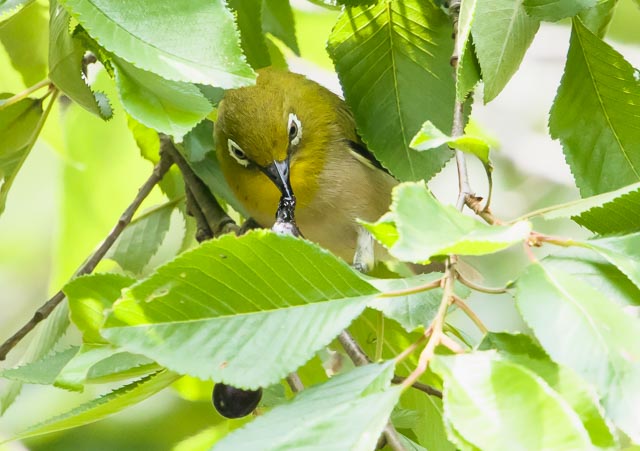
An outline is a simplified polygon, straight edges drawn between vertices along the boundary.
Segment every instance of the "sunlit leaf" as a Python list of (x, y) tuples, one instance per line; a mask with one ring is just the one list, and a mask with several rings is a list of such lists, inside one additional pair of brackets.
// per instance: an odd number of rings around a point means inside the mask
[(43, 114), (42, 102), (34, 99), (26, 98), (14, 104), (0, 109), (0, 141), (2, 145), (0, 149), (0, 201), (0, 214), (4, 211), (8, 193), (23, 163), (29, 154), (36, 130)]
[[(368, 230), (389, 249), (391, 254), (401, 260), (419, 263), (427, 261), (433, 256), (453, 254), (466, 255), (482, 255), (499, 251), (525, 239), (529, 234), (531, 226), (528, 222), (520, 222), (510, 226), (489, 226), (459, 212), (452, 206), (446, 206), (437, 201), (423, 183), (405, 183), (394, 188), (391, 213), (386, 215), (376, 224), (363, 223)], [(397, 237), (388, 231), (390, 224), (397, 230)]]
[(119, 388), (107, 394), (83, 404), (67, 412), (49, 419), (33, 426), (18, 434), (13, 439), (21, 439), (77, 427), (97, 421), (142, 401), (162, 390), (181, 377), (168, 371), (161, 371)]
[(19, 12), (26, 6), (34, 0), (0, 0), (0, 21), (6, 20)]
[(523, 0), (480, 0), (477, 5), (471, 31), (478, 60), (481, 68), (484, 85), (484, 103), (489, 102), (499, 94), (519, 67), (521, 62), (539, 27), (539, 22), (527, 15), (523, 5)]
[(409, 142), (425, 120), (429, 120), (442, 130), (450, 130), (455, 90), (449, 62), (453, 49), (450, 19), (431, 2), (392, 0), (370, 6), (348, 7), (343, 11), (329, 39), (328, 50), (334, 62), (348, 103), (355, 116), (359, 132), (368, 146), (385, 167), (401, 180), (429, 179), (439, 171), (452, 154), (444, 148), (441, 152), (417, 153), (410, 149)]
[(485, 164), (489, 164), (489, 145), (481, 138), (468, 135), (453, 137), (445, 134), (434, 126), (430, 121), (426, 121), (419, 132), (415, 135), (410, 144), (413, 149), (420, 151), (435, 149), (445, 144), (452, 148), (475, 155)]
[(614, 13), (618, 0), (599, 0), (595, 6), (581, 12), (579, 16), (585, 26), (601, 39), (605, 35)]
[(296, 36), (295, 22), (293, 12), (289, 0), (263, 0), (262, 9), (262, 19), (264, 31), (270, 33), (281, 41), (297, 55), (300, 55), (300, 52)]
[(590, 240), (582, 243), (584, 246), (597, 251), (624, 273), (636, 286), (640, 288), (640, 231), (633, 234)]
[(517, 283), (516, 303), (524, 319), (532, 329), (540, 343), (553, 360), (574, 370), (587, 381), (595, 386), (607, 413), (617, 426), (636, 441), (640, 436), (640, 320), (624, 313), (619, 307), (589, 285), (557, 269), (552, 273), (539, 264), (532, 264)]
[(327, 382), (302, 391), (289, 403), (277, 407), (240, 429), (230, 434), (214, 446), (215, 451), (246, 449), (276, 450), (291, 449), (314, 449), (320, 444), (323, 449), (343, 449), (367, 451), (373, 449), (401, 393), (399, 387), (389, 388), (389, 382), (393, 374), (393, 365), (388, 363), (367, 365), (335, 376)]
[(456, 77), (456, 95), (459, 100), (464, 100), (470, 92), (481, 79), (480, 67), (475, 53), (475, 49), (472, 40), (471, 29), (475, 14), (477, 4), (478, 0), (461, 0), (458, 25), (458, 35), (455, 41), (456, 45), (456, 53), (458, 57)]
[(248, 62), (253, 69), (260, 69), (271, 65), (271, 61), (262, 27), (262, 14), (263, 0), (229, 0), (227, 3), (236, 16), (236, 22), (240, 32), (241, 43), (244, 54)]
[(574, 19), (569, 51), (562, 81), (550, 113), (549, 124), (551, 136), (561, 141), (567, 161), (571, 169), (582, 197), (611, 191), (640, 181), (640, 135), (635, 124), (628, 119), (640, 116), (640, 87), (637, 72), (619, 53), (588, 30), (579, 19)]
[(571, 17), (586, 9), (594, 7), (598, 2), (598, 0), (524, 0), (524, 5), (525, 9), (530, 16), (538, 20), (557, 21), (564, 18)]
[[(255, 388), (273, 384), (309, 360), (317, 350), (325, 346), (361, 313), (375, 289), (363, 281), (342, 261), (314, 245), (291, 237), (284, 237), (264, 231), (256, 231), (241, 237), (227, 236), (208, 242), (161, 267), (147, 279), (129, 289), (115, 305), (102, 333), (107, 339), (131, 352), (144, 355), (173, 370), (204, 379), (212, 379), (243, 388)], [(256, 361), (261, 361), (260, 371), (255, 370)]]
[(139, 69), (123, 60), (117, 57), (113, 59), (118, 94), (125, 110), (135, 119), (149, 127), (172, 136), (178, 141), (198, 123), (205, 118), (213, 107), (195, 84), (168, 80), (152, 72)]
[(150, 71), (170, 80), (208, 84), (228, 88), (240, 87), (252, 83), (254, 79), (254, 73), (244, 60), (240, 49), (238, 36), (233, 17), (221, 0), (194, 0), (187, 2), (175, 2), (171, 0), (114, 2), (107, 0), (62, 0), (61, 2), (98, 43), (106, 49), (143, 70)]
[(558, 393), (554, 392), (545, 381), (534, 372), (511, 361), (499, 357), (494, 350), (446, 357), (438, 355), (432, 362), (433, 369), (444, 378), (444, 407), (446, 415), (459, 435), (475, 447), (492, 451), (520, 449), (525, 450), (547, 450), (592, 449), (591, 441), (578, 416)]

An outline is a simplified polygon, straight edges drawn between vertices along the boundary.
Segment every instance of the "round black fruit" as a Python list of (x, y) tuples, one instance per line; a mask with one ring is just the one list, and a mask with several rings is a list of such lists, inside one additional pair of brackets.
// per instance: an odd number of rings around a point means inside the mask
[(223, 416), (227, 418), (240, 418), (250, 414), (256, 407), (260, 401), (262, 396), (262, 388), (255, 391), (251, 390), (245, 390), (241, 389), (221, 383), (217, 383), (214, 387), (212, 397), (213, 404), (217, 411)]

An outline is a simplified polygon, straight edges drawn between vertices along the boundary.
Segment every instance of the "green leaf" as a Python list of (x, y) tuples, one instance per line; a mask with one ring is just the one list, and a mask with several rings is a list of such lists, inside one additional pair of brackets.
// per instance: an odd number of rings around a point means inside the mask
[(493, 350), (446, 357), (438, 355), (432, 362), (432, 368), (444, 379), (444, 408), (448, 419), (458, 434), (475, 447), (493, 451), (518, 449), (525, 450), (547, 450), (592, 449), (591, 441), (578, 416), (558, 393), (554, 392), (544, 380), (532, 371), (511, 361), (501, 358)]
[(6, 369), (0, 372), (0, 377), (19, 381), (24, 383), (35, 384), (49, 385), (53, 383), (60, 372), (71, 359), (78, 353), (79, 346), (73, 346), (63, 351), (55, 352), (40, 359), (14, 368)]
[(546, 219), (552, 219), (569, 217), (579, 224), (598, 234), (626, 233), (640, 230), (640, 182), (616, 190), (563, 204), (544, 208), (527, 215), (528, 218), (540, 216)]
[(539, 264), (532, 264), (517, 283), (516, 302), (523, 318), (532, 329), (541, 344), (554, 361), (573, 369), (582, 377), (596, 387), (608, 415), (618, 427), (635, 440), (640, 439), (640, 321), (624, 313), (621, 309), (589, 285), (557, 269), (552, 273)]
[(499, 94), (519, 67), (521, 62), (539, 27), (539, 22), (527, 15), (523, 5), (523, 0), (484, 0), (478, 2), (472, 27), (472, 34), (478, 60), (481, 68), (484, 85), (484, 102), (488, 103)]
[[(441, 399), (434, 396), (425, 396), (425, 394), (414, 390), (408, 390), (403, 393), (400, 401), (399, 406), (406, 408), (417, 415), (416, 424), (411, 429), (415, 435), (418, 443), (428, 450), (449, 451), (454, 451), (457, 449), (447, 438), (447, 434), (443, 420), (444, 413)], [(399, 425), (394, 422), (394, 425), (399, 429), (403, 429)]]
[(128, 225), (109, 252), (108, 257), (116, 261), (122, 269), (136, 274), (140, 274), (149, 261), (157, 252), (160, 247), (169, 228), (172, 213), (176, 207), (178, 201), (170, 201), (144, 213)]
[(112, 307), (113, 303), (119, 298), (123, 289), (134, 283), (135, 279), (115, 274), (93, 274), (76, 278), (66, 285), (63, 290), (68, 299), (71, 319), (81, 332), (85, 343), (106, 343), (99, 331), (104, 321), (104, 311)]
[(49, 78), (53, 84), (70, 98), (88, 111), (97, 115), (103, 119), (112, 118), (113, 112), (109, 101), (103, 93), (93, 92), (86, 82), (82, 73), (82, 61), (85, 49), (80, 40), (70, 35), (69, 30), (70, 16), (62, 6), (55, 0), (51, 0), (50, 4), (49, 43)]
[(532, 17), (538, 20), (552, 21), (554, 22), (564, 18), (571, 17), (586, 9), (594, 7), (599, 0), (524, 0), (523, 4), (527, 13)]
[[(385, 316), (396, 321), (408, 332), (412, 331), (419, 327), (427, 327), (433, 321), (442, 299), (443, 292), (441, 287), (420, 293), (390, 298), (377, 297), (367, 305), (384, 313)], [(409, 278), (397, 279), (384, 279), (366, 278), (365, 280), (382, 292), (402, 290), (426, 284), (442, 277), (442, 273), (430, 273)], [(467, 288), (461, 285), (456, 285), (455, 290), (457, 295), (464, 299), (469, 296), (470, 292)]]
[(322, 449), (374, 450), (377, 441), (401, 393), (400, 387), (389, 388), (389, 382), (393, 374), (393, 364), (383, 363), (359, 367), (331, 378), (328, 382), (312, 387), (301, 392), (289, 403), (277, 407), (221, 440), (213, 449), (219, 451), (246, 449), (276, 450), (293, 449), (315, 449), (321, 444)]
[[(376, 290), (364, 281), (345, 263), (327, 252), (308, 242), (259, 230), (241, 237), (227, 236), (206, 243), (158, 269), (151, 277), (129, 289), (115, 305), (102, 333), (108, 340), (134, 353), (142, 354), (173, 370), (203, 379), (212, 379), (243, 388), (264, 387), (277, 382), (311, 358), (315, 352), (325, 346), (358, 316)], [(256, 372), (256, 361), (261, 363)]]
[(242, 48), (247, 61), (253, 69), (258, 69), (272, 65), (264, 34), (262, 28), (262, 0), (229, 0), (227, 3), (236, 16), (236, 21), (239, 28)]
[(625, 274), (636, 286), (640, 288), (640, 231), (633, 234), (604, 238), (582, 242), (583, 245), (601, 254)]
[(569, 51), (562, 81), (550, 113), (549, 126), (552, 137), (561, 141), (567, 161), (571, 169), (582, 197), (611, 191), (640, 181), (640, 143), (637, 127), (629, 118), (640, 116), (640, 84), (637, 79), (637, 72), (619, 53), (588, 30), (579, 19), (574, 19)]
[(597, 396), (593, 388), (582, 379), (572, 370), (552, 362), (543, 350), (531, 337), (522, 334), (494, 333), (488, 333), (484, 338), (478, 350), (497, 349), (501, 356), (532, 371), (542, 378), (545, 382), (563, 398), (579, 416), (584, 427), (587, 431), (593, 444), (601, 448), (610, 449), (618, 446), (617, 440), (604, 417), (602, 408), (599, 404)]
[[(18, 14), (13, 15), (10, 19), (0, 23), (0, 39), (10, 58), (12, 66), (21, 74), (25, 86), (31, 86), (44, 79), (47, 73), (48, 23), (48, 12), (46, 6), (39, 2), (32, 2), (22, 8)], [(0, 1), (0, 19), (2, 16), (2, 5)]]
[(26, 6), (27, 6), (33, 2), (33, 0), (0, 0), (0, 21), (6, 20), (19, 12)]
[(96, 382), (95, 378), (102, 381), (110, 381), (128, 379), (151, 373), (160, 369), (151, 360), (141, 356), (123, 352), (109, 345), (95, 344), (83, 344), (81, 348), (65, 366), (55, 380), (54, 385), (70, 390), (82, 391), (86, 382)]
[[(434, 256), (454, 254), (465, 255), (482, 255), (497, 252), (527, 238), (531, 229), (529, 222), (519, 222), (511, 226), (489, 226), (459, 212), (452, 206), (445, 206), (438, 202), (423, 183), (405, 183), (393, 188), (391, 213), (384, 216), (376, 223), (362, 223), (381, 243), (387, 247), (392, 255), (400, 260), (421, 263), (427, 261)], [(390, 223), (395, 228), (397, 235), (389, 232)], [(425, 223), (430, 226), (425, 229)]]
[(453, 49), (450, 20), (442, 11), (430, 2), (393, 0), (378, 3), (372, 6), (346, 7), (329, 37), (328, 49), (336, 68), (348, 103), (355, 116), (358, 130), (369, 148), (383, 165), (401, 180), (431, 179), (453, 154), (444, 148), (442, 152), (416, 153), (410, 149), (409, 142), (426, 119), (431, 120), (439, 129), (450, 130), (455, 96), (455, 90), (449, 62)]
[(571, 248), (559, 253), (546, 257), (543, 261), (545, 267), (552, 272), (558, 269), (566, 272), (589, 284), (594, 288), (604, 294), (611, 300), (615, 301), (622, 306), (633, 305), (640, 305), (640, 289), (622, 272), (615, 266), (602, 257), (589, 250), (576, 248)]
[(456, 45), (456, 52), (458, 59), (456, 77), (456, 94), (458, 100), (464, 100), (477, 84), (481, 78), (479, 63), (476, 56), (471, 34), (471, 29), (477, 5), (477, 0), (461, 0), (458, 25), (458, 35), (455, 41)]
[(168, 80), (151, 72), (139, 69), (119, 58), (113, 57), (113, 64), (118, 94), (125, 110), (134, 118), (143, 124), (149, 127), (172, 136), (178, 141), (198, 123), (207, 116), (213, 107), (195, 84)]
[(281, 41), (299, 57), (300, 53), (296, 36), (295, 21), (289, 0), (263, 0), (262, 9), (262, 26), (265, 32), (269, 33)]
[(117, 389), (107, 394), (83, 404), (67, 412), (44, 421), (29, 428), (15, 436), (11, 440), (17, 440), (72, 428), (95, 422), (144, 400), (165, 388), (181, 377), (168, 371), (160, 371)]
[(29, 153), (35, 139), (34, 135), (43, 117), (42, 101), (27, 98), (7, 107), (2, 107), (0, 102), (0, 141), (3, 145), (0, 149), (0, 192), (0, 214), (4, 211), (8, 194), (13, 182)]
[(482, 138), (466, 135), (455, 137), (448, 136), (438, 129), (431, 121), (426, 121), (419, 132), (415, 135), (410, 144), (411, 148), (420, 151), (435, 149), (445, 144), (452, 148), (460, 150), (466, 153), (472, 154), (479, 158), (485, 165), (489, 163), (489, 144), (485, 142)]
[(596, 35), (601, 38), (605, 36), (607, 30), (613, 16), (614, 11), (617, 4), (618, 0), (599, 0), (595, 6), (586, 10), (581, 12), (579, 16), (584, 25)]
[(226, 9), (222, 0), (194, 0), (187, 2), (175, 2), (171, 0), (159, 0), (151, 2), (131, 2), (115, 3), (109, 0), (61, 0), (61, 2), (101, 46), (142, 70), (153, 72), (169, 80), (199, 83), (229, 88), (236, 88), (252, 83), (256, 76), (243, 58), (232, 14)]

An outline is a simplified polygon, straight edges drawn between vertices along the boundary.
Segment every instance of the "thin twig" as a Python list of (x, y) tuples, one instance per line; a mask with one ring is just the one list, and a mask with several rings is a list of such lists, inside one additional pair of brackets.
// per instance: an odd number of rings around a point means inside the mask
[[(157, 183), (161, 180), (172, 164), (171, 160), (161, 156), (160, 162), (156, 165), (151, 175), (140, 188), (136, 196), (130, 205), (124, 211), (113, 228), (95, 251), (75, 273), (73, 278), (92, 272), (130, 222), (135, 212)], [(0, 361), (5, 360), (7, 355), (38, 323), (47, 318), (62, 301), (65, 297), (64, 293), (60, 290), (54, 295), (34, 313), (33, 317), (12, 336), (4, 342), (0, 348)]]
[(487, 334), (489, 331), (488, 329), (473, 310), (471, 309), (465, 301), (454, 293), (452, 296), (454, 302), (474, 323), (483, 334)]
[(288, 384), (293, 392), (296, 393), (300, 392), (304, 390), (304, 386), (297, 372), (293, 372), (288, 375), (286, 379)]
[(0, 111), (22, 100), (27, 97), (34, 92), (51, 84), (50, 79), (46, 79), (41, 81), (19, 93), (5, 100), (4, 101), (0, 100)]
[(508, 292), (506, 287), (488, 287), (480, 285), (466, 278), (459, 272), (457, 272), (457, 279), (464, 285), (473, 290), (490, 294), (500, 294)]
[(427, 341), (432, 329), (431, 325), (419, 338), (417, 341), (413, 343), (409, 346), (401, 353), (395, 357), (396, 364), (400, 362), (406, 358), (410, 355), (419, 347), (425, 342)]
[(433, 289), (438, 288), (442, 285), (442, 279), (438, 279), (419, 286), (393, 291), (391, 291), (379, 294), (377, 297), (382, 298), (388, 298), (404, 296), (420, 293), (426, 291)]
[(443, 333), (440, 338), (440, 344), (441, 344), (446, 347), (453, 352), (457, 354), (464, 353), (465, 349), (459, 344), (451, 338), (445, 334)]
[(169, 137), (163, 134), (160, 134), (161, 143), (165, 146), (168, 153), (179, 168), (195, 202), (199, 207), (214, 237), (229, 232), (237, 232), (238, 227), (235, 223), (218, 203), (208, 188), (204, 183), (193, 171), (187, 162), (177, 149)]
[[(417, 381), (412, 384), (412, 388), (416, 389), (425, 393), (429, 395), (437, 397), (442, 398), (442, 392), (435, 388), (426, 384)], [(407, 378), (403, 376), (394, 375), (392, 379), (392, 383), (397, 384), (402, 384)]]

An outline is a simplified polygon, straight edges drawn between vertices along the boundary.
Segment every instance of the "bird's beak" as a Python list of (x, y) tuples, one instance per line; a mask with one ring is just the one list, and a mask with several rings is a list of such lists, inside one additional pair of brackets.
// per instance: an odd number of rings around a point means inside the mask
[(293, 191), (291, 187), (290, 181), (289, 158), (284, 159), (286, 160), (278, 161), (274, 161), (269, 165), (262, 168), (263, 173), (268, 176), (271, 181), (276, 185), (281, 192), (283, 197), (289, 199), (293, 198)]

